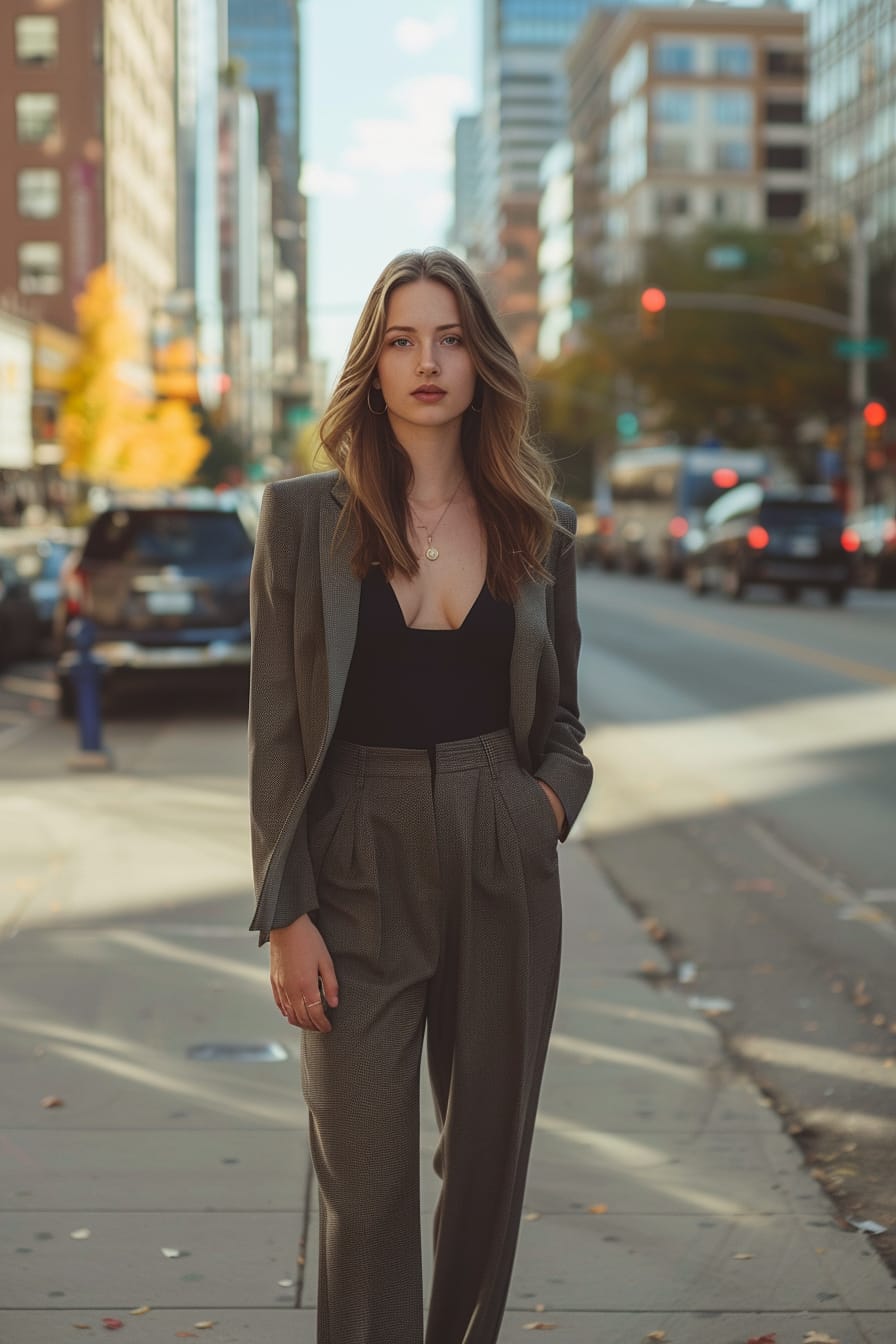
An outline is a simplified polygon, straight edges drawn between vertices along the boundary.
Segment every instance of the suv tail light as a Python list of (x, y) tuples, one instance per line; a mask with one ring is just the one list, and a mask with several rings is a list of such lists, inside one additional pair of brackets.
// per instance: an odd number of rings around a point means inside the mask
[(841, 544), (844, 550), (852, 553), (858, 551), (861, 545), (861, 541), (859, 536), (852, 528), (845, 528), (841, 534)]
[(71, 616), (87, 615), (88, 595), (88, 586), (86, 572), (79, 567), (75, 567), (65, 576), (64, 585), (66, 615)]
[(883, 528), (883, 538), (884, 544), (888, 546), (896, 544), (896, 519), (889, 519), (885, 521)]
[(671, 519), (668, 525), (668, 534), (674, 538), (681, 539), (686, 535), (689, 529), (689, 525), (687, 519), (681, 516), (676, 516)]
[(765, 548), (769, 543), (769, 535), (765, 528), (759, 525), (755, 525), (749, 529), (747, 536), (747, 542), (750, 548), (757, 550)]

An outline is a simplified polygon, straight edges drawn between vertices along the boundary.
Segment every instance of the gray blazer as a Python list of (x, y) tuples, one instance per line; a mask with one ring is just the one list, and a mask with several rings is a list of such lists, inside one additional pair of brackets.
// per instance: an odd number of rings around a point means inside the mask
[[(259, 931), (259, 947), (269, 940), (270, 928), (286, 926), (318, 905), (308, 844), (306, 807), (335, 728), (355, 642), (361, 585), (349, 566), (355, 541), (347, 534), (331, 558), (331, 543), (348, 487), (337, 471), (272, 482), (263, 493), (250, 586), (252, 645), (249, 721), (250, 811), (256, 910), (249, 929)], [(520, 765), (550, 785), (563, 803), (567, 820), (560, 838), (565, 839), (588, 794), (594, 772), (580, 745), (585, 734), (577, 704), (577, 665), (581, 638), (576, 609), (574, 546), (565, 535), (556, 529), (546, 567), (557, 577), (555, 585), (525, 580), (515, 604), (516, 630), (511, 662), (511, 729)], [(570, 531), (575, 531), (575, 512), (563, 502), (553, 500), (556, 516)]]

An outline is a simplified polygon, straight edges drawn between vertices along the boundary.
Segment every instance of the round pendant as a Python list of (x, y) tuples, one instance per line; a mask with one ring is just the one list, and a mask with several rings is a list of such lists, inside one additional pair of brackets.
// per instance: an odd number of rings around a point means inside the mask
[(430, 546), (426, 549), (425, 554), (426, 558), (433, 561), (440, 557), (438, 549), (433, 546)]

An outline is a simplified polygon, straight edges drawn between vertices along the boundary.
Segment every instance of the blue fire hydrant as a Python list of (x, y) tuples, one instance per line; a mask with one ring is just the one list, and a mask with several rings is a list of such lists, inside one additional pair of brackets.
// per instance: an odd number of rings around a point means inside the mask
[(87, 618), (81, 618), (72, 623), (71, 633), (78, 656), (69, 673), (74, 686), (79, 730), (80, 754), (71, 761), (73, 766), (85, 765), (100, 766), (111, 764), (110, 759), (102, 746), (101, 721), (101, 690), (104, 664), (92, 654), (95, 638), (95, 623)]

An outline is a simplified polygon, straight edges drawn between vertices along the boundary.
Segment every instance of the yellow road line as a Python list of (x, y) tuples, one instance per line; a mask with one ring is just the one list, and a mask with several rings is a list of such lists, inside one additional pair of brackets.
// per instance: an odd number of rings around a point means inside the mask
[(650, 607), (649, 612), (657, 621), (680, 628), (684, 627), (701, 634), (754, 648), (760, 648), (817, 668), (822, 668), (848, 678), (876, 685), (896, 685), (896, 672), (888, 669), (808, 648), (790, 641), (735, 627), (706, 618)]

